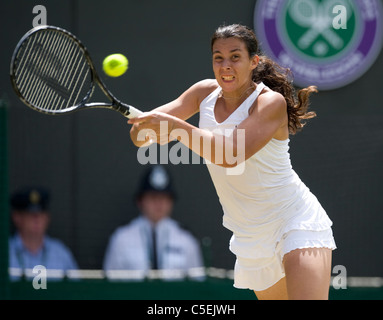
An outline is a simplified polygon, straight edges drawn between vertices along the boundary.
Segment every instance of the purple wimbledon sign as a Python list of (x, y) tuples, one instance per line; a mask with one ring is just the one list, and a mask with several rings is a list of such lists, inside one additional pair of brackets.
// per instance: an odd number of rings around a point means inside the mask
[(254, 28), (264, 53), (272, 58), (281, 65), (292, 70), (294, 77), (294, 82), (299, 86), (315, 85), (321, 90), (330, 90), (344, 86), (354, 81), (363, 75), (372, 65), (381, 51), (383, 40), (383, 10), (380, 0), (258, 0), (255, 7), (254, 18)]

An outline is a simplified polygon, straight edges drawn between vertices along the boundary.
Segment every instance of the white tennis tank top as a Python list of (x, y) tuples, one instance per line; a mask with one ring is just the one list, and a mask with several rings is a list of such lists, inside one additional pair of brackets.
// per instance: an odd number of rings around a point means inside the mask
[[(289, 139), (283, 141), (272, 139), (264, 147), (243, 163), (244, 167), (240, 170), (241, 174), (228, 174), (227, 168), (208, 163), (207, 166), (224, 212), (223, 225), (234, 233), (230, 248), (235, 254), (245, 257), (253, 258), (271, 256), (276, 244), (284, 234), (291, 230), (325, 230), (331, 227), (332, 223), (317, 199), (299, 178), (292, 168), (289, 153)], [(200, 116), (199, 127), (211, 131), (219, 129), (228, 133), (249, 116), (249, 109), (265, 87), (264, 83), (259, 83), (256, 89), (225, 121), (218, 123), (215, 118), (214, 109), (221, 88), (219, 87), (204, 99), (200, 106)]]

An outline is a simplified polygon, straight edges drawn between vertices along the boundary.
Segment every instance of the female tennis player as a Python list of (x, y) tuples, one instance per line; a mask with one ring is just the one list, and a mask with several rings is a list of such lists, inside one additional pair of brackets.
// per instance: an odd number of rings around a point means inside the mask
[[(289, 134), (294, 134), (304, 126), (305, 120), (314, 117), (316, 113), (308, 112), (309, 95), (317, 89), (312, 87), (301, 89), (296, 96), (287, 72), (267, 57), (258, 55), (258, 44), (254, 32), (245, 26), (235, 24), (218, 28), (212, 38), (211, 43), (214, 80), (204, 80), (196, 83), (175, 100), (128, 122), (132, 124), (131, 137), (135, 145), (141, 146), (145, 143), (139, 133), (144, 129), (154, 130), (160, 143), (175, 138), (208, 161), (208, 169), (223, 208), (223, 225), (234, 233), (230, 241), (230, 249), (237, 257), (234, 270), (234, 287), (253, 289), (258, 299), (328, 299), (331, 271), (332, 250), (336, 248), (331, 228), (332, 223), (317, 199), (299, 178), (292, 168), (289, 155)], [(239, 174), (228, 174), (226, 168), (235, 167), (240, 163), (231, 163), (223, 151), (223, 157), (217, 157), (217, 150), (228, 150), (229, 146), (238, 160), (243, 158), (243, 172)], [(200, 113), (199, 129), (185, 121), (198, 112)], [(204, 150), (200, 140), (208, 141), (211, 147)], [(181, 138), (179, 132), (187, 132), (189, 139)], [(165, 121), (168, 129), (165, 133), (161, 125)]]

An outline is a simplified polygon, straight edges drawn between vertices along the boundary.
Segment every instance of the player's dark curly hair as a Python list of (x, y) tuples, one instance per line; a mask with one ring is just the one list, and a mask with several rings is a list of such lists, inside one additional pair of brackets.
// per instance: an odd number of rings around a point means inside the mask
[(237, 24), (220, 26), (211, 37), (211, 48), (213, 48), (214, 42), (218, 39), (225, 39), (234, 37), (240, 39), (246, 44), (250, 58), (258, 54), (260, 59), (257, 67), (253, 72), (253, 81), (257, 83), (261, 81), (272, 90), (278, 92), (283, 95), (286, 101), (287, 106), (289, 132), (293, 134), (302, 129), (305, 124), (305, 120), (315, 117), (316, 113), (312, 111), (308, 112), (309, 101), (309, 97), (313, 92), (317, 92), (317, 87), (311, 86), (299, 90), (297, 96), (291, 79), (292, 79), (291, 71), (278, 65), (278, 64), (266, 56), (259, 54), (258, 42), (254, 32), (249, 28), (243, 25)]

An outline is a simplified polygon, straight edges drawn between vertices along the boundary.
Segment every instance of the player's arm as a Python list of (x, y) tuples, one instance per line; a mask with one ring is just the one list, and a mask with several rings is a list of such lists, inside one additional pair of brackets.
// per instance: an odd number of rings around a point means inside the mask
[[(260, 95), (252, 107), (249, 117), (242, 121), (233, 131), (231, 135), (227, 136), (222, 132), (216, 131), (212, 132), (195, 127), (176, 118), (171, 126), (173, 136), (190, 149), (205, 159), (213, 163), (227, 168), (234, 167), (246, 160), (260, 150), (273, 138), (277, 138), (283, 140), (288, 138), (288, 121), (286, 109), (286, 102), (282, 95), (278, 93), (270, 91)], [(177, 132), (183, 133), (185, 131), (187, 132), (186, 139), (181, 135), (177, 136)]]
[[(243, 158), (246, 160), (263, 148), (273, 137), (282, 140), (288, 139), (288, 123), (287, 106), (284, 97), (280, 94), (272, 91), (268, 91), (260, 95), (250, 110), (250, 115), (241, 123), (236, 128), (233, 133), (233, 140), (236, 145), (238, 145), (236, 139), (238, 136), (238, 130), (243, 130), (245, 141), (245, 148)], [(238, 152), (242, 152), (242, 150), (238, 150)]]
[[(234, 167), (247, 159), (264, 147), (273, 137), (284, 139), (288, 138), (286, 103), (282, 95), (274, 92), (267, 92), (259, 96), (253, 107), (249, 117), (239, 124), (229, 137), (220, 132), (213, 132), (195, 127), (187, 122), (174, 116), (162, 112), (154, 111), (134, 119), (130, 119), (129, 123), (142, 123), (142, 128), (153, 130), (156, 134), (157, 141), (166, 141), (169, 136), (175, 138), (197, 154), (207, 160), (213, 163), (227, 168)], [(166, 131), (161, 129), (161, 124), (166, 123)]]
[[(166, 104), (156, 108), (152, 112), (166, 113), (167, 114), (175, 117), (182, 120), (187, 120), (199, 111), (199, 106), (203, 99), (207, 96), (218, 86), (216, 80), (207, 79), (199, 82), (193, 85), (188, 89), (181, 95), (176, 99)], [(143, 126), (140, 126), (140, 121), (136, 121), (133, 125), (130, 131), (131, 138), (135, 145), (139, 147), (143, 145), (146, 141), (141, 141), (144, 139), (139, 139), (138, 135)]]
[(199, 107), (202, 100), (214, 90), (218, 86), (216, 80), (208, 79), (197, 82), (188, 89), (181, 95), (176, 99), (172, 101), (153, 110), (169, 114), (183, 120), (187, 120), (199, 111)]

